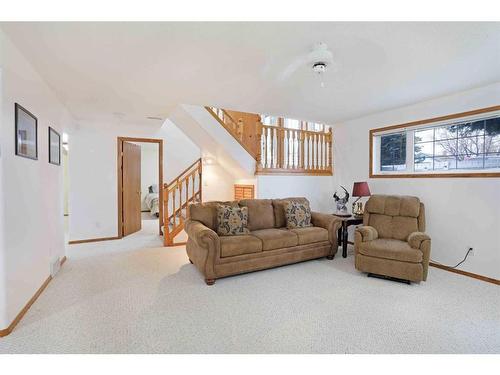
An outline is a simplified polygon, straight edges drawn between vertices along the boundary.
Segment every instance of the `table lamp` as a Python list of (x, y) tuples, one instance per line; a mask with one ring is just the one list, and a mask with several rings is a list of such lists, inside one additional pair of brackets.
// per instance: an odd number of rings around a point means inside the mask
[(353, 202), (352, 211), (353, 215), (363, 215), (364, 210), (362, 202), (358, 202), (358, 200), (362, 197), (366, 197), (371, 195), (369, 187), (367, 183), (368, 182), (355, 182), (353, 186), (352, 196), (358, 198)]

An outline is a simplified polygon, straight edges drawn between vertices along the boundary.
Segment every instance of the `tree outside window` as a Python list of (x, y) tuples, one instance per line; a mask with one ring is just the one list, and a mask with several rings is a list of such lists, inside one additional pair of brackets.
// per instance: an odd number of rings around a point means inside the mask
[(406, 169), (406, 133), (399, 133), (386, 135), (381, 136), (381, 155), (380, 159), (381, 163), (380, 168), (381, 171), (400, 171)]
[(414, 136), (414, 153), (415, 171), (462, 169), (487, 169), (500, 167), (500, 117), (488, 119), (437, 127), (416, 130)]

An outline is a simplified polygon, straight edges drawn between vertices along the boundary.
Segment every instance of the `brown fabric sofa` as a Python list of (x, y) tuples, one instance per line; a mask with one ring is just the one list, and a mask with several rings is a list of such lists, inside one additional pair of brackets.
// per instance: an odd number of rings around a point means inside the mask
[[(308, 202), (306, 198), (286, 198), (284, 199), (251, 199), (229, 202), (212, 202), (192, 204), (188, 209), (188, 219), (185, 223), (185, 230), (188, 235), (186, 248), (189, 259), (199, 270), (203, 274), (207, 284), (212, 285), (217, 278), (270, 268), (322, 257), (333, 258), (337, 250), (337, 231), (341, 224), (340, 220), (331, 215), (312, 212), (312, 227), (287, 229), (284, 208), (286, 201)], [(217, 236), (216, 227), (217, 204), (222, 203), (248, 207), (248, 227), (251, 234), (235, 236)]]
[(425, 234), (425, 209), (418, 197), (374, 195), (367, 202), (363, 219), (363, 226), (356, 228), (355, 235), (355, 266), (357, 270), (373, 274), (387, 276), (415, 282), (426, 281), (431, 247), (431, 238)]

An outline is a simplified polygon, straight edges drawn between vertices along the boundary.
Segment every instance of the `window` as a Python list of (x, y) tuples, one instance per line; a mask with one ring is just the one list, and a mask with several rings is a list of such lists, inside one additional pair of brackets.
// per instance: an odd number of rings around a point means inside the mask
[(470, 170), (500, 168), (500, 117), (468, 122), (460, 124), (422, 129), (414, 132), (414, 151), (415, 171), (440, 171), (464, 169)]
[(411, 175), (413, 177), (436, 175), (459, 177), (464, 176), (500, 176), (500, 106), (481, 110), (422, 121), (417, 121), (418, 125), (407, 124), (372, 130), (370, 131), (371, 143), (370, 177), (375, 177)]
[(320, 123), (308, 122), (306, 124), (306, 130), (317, 132), (328, 132), (330, 131), (330, 127), (331, 126)]
[(274, 116), (266, 115), (261, 115), (261, 120), (262, 124), (267, 125), (274, 126), (278, 126), (278, 117)]
[(406, 134), (404, 131), (403, 133), (391, 134), (381, 136), (380, 144), (380, 161), (380, 171), (395, 171), (406, 170)]
[(301, 129), (301, 121), (295, 119), (285, 118), (284, 117), (283, 122), (285, 128), (294, 129)]
[(316, 132), (330, 132), (330, 126), (325, 124), (305, 121), (289, 118), (280, 117), (269, 115), (261, 115), (261, 124), (269, 126), (279, 126), (290, 129), (305, 130)]

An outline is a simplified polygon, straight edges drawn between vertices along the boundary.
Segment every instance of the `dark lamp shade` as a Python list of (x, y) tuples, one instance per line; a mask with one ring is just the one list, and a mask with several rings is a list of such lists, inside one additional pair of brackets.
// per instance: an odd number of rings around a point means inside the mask
[(364, 197), (369, 196), (371, 195), (369, 187), (367, 183), (368, 182), (355, 182), (353, 186), (352, 196), (357, 197)]

